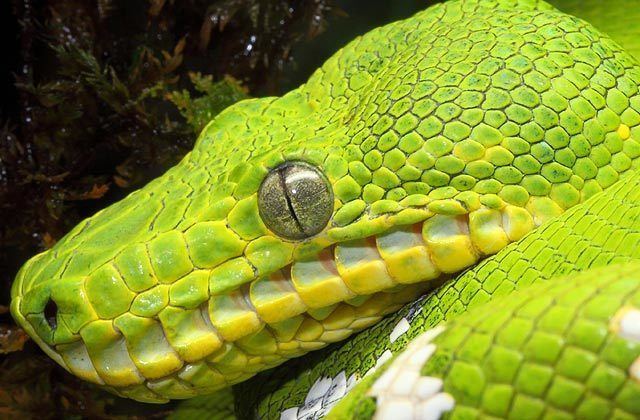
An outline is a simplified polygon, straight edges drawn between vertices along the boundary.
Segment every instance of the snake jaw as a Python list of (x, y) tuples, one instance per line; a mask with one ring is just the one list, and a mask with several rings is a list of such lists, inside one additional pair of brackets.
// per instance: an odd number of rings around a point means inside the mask
[[(247, 274), (251, 279), (235, 287), (211, 294), (210, 285), (223, 283), (222, 279), (213, 277), (226, 264), (260, 262), (255, 258), (247, 258), (246, 248), (241, 256), (227, 261), (210, 270), (193, 270), (170, 283), (155, 281), (155, 285), (128, 298), (128, 310), (115, 315), (104, 312), (114, 308), (108, 305), (96, 309), (88, 297), (95, 287), (91, 282), (101, 278), (110, 279), (112, 284), (127, 273), (126, 263), (131, 257), (124, 253), (115, 259), (116, 263), (101, 268), (94, 277), (49, 279), (25, 290), (25, 274), (34, 270), (28, 263), (15, 281), (12, 308), (17, 319), (53, 359), (73, 374), (123, 395), (146, 401), (155, 401), (188, 396), (229, 385), (290, 358), (339, 340), (377, 321), (381, 317), (453, 273), (465, 268), (533, 228), (533, 216), (525, 217), (510, 205), (498, 210), (480, 208), (466, 215), (432, 214), (420, 222), (392, 227), (378, 234), (334, 243), (297, 260), (295, 251), (287, 258), (277, 257), (277, 252), (263, 258), (271, 258), (270, 273), (260, 264), (263, 274), (252, 265)], [(43, 320), (46, 302), (55, 302), (58, 312), (55, 327)], [(221, 232), (214, 223), (206, 222), (208, 231)], [(270, 244), (279, 240), (274, 237), (264, 237)], [(156, 309), (154, 299), (166, 302)], [(176, 388), (175, 381), (190, 384)], [(326, 243), (327, 238), (320, 236), (317, 243)], [(247, 368), (248, 358), (254, 358), (253, 364)], [(136, 250), (139, 246), (131, 245), (127, 249)]]

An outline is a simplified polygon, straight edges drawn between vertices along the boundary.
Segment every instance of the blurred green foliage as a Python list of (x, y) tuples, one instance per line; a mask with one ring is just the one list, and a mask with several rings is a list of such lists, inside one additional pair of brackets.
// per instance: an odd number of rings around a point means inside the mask
[(168, 93), (167, 98), (177, 107), (191, 129), (196, 134), (200, 132), (213, 117), (230, 105), (240, 100), (248, 98), (247, 89), (229, 75), (222, 80), (214, 82), (212, 76), (204, 76), (199, 73), (189, 73), (189, 77), (200, 97), (193, 98), (189, 90), (184, 89), (180, 91), (175, 91)]

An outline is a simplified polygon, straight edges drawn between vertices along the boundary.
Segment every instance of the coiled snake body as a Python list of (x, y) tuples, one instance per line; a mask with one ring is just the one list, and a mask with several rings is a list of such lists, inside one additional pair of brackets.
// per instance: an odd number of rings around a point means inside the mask
[[(534, 0), (460, 0), (434, 6), (408, 19), (375, 29), (339, 50), (302, 86), (281, 97), (246, 100), (231, 106), (211, 121), (182, 162), (145, 187), (81, 223), (51, 249), (25, 263), (12, 287), (12, 314), (48, 355), (70, 372), (122, 396), (150, 402), (187, 398), (220, 390), (291, 359), (349, 337), (432, 289), (424, 298), (345, 344), (289, 369), (285, 379), (264, 387), (246, 381), (239, 389), (245, 416), (296, 418), (339, 417), (420, 418), (492, 416), (503, 417), (632, 417), (640, 415), (640, 266), (633, 262), (639, 255), (640, 63), (618, 44), (586, 22)], [(564, 279), (560, 274), (585, 270), (583, 274)]]

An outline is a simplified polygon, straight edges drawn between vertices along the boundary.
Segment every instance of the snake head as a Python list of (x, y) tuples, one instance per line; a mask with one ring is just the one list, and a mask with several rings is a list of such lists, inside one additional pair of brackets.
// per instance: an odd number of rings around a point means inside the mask
[[(563, 15), (541, 2), (481, 2), (468, 0), (434, 6), (412, 18), (373, 30), (336, 53), (302, 86), (281, 97), (246, 100), (233, 105), (215, 117), (201, 133), (192, 152), (160, 178), (79, 224), (51, 249), (25, 263), (13, 285), (11, 310), (16, 320), (49, 355), (69, 371), (121, 395), (152, 402), (189, 397), (239, 382), (259, 371), (344, 338), (373, 323), (419, 293), (524, 236), (530, 230), (617, 181), (640, 157), (640, 69), (635, 61), (585, 22)], [(477, 292), (467, 300), (486, 300), (495, 289)]]

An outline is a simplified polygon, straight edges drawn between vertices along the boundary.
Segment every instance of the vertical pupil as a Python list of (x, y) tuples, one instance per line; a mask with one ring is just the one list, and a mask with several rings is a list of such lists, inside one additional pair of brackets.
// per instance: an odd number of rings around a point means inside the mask
[(264, 180), (258, 192), (258, 203), (260, 215), (268, 228), (278, 235), (290, 239), (303, 239), (314, 235), (321, 231), (327, 224), (331, 216), (333, 208), (333, 194), (328, 181), (320, 171), (312, 165), (302, 162), (285, 162), (271, 171)]

